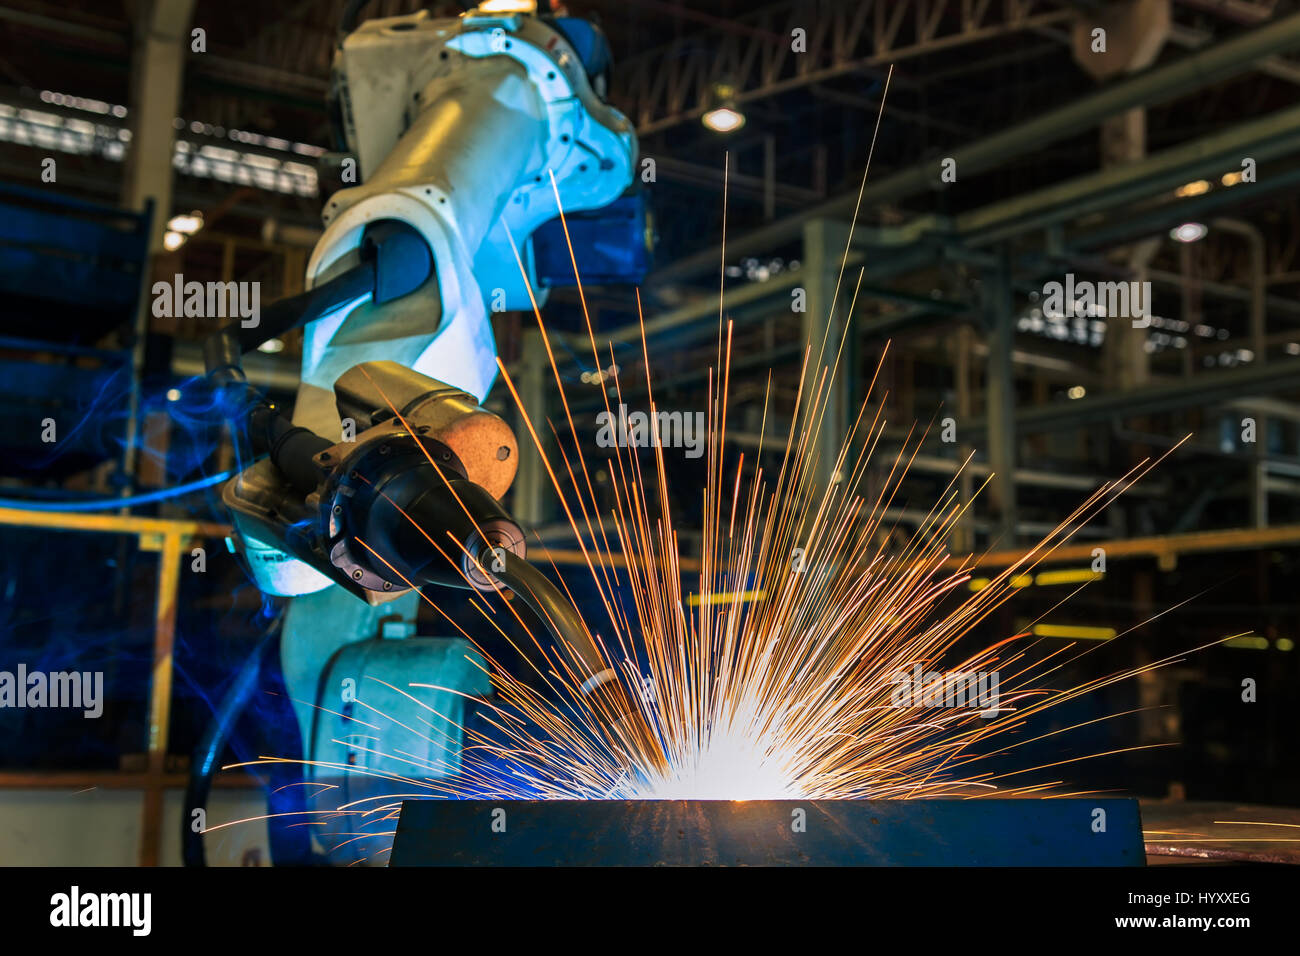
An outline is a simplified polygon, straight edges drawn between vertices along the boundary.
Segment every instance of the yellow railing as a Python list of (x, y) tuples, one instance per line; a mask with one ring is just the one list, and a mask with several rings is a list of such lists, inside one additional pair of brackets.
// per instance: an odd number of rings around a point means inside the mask
[(143, 791), (141, 838), (139, 854), (140, 865), (153, 866), (159, 863), (164, 792), (170, 787), (183, 786), (185, 778), (164, 773), (170, 722), (173, 675), (173, 657), (181, 561), (186, 546), (193, 540), (225, 537), (231, 530), (222, 524), (129, 516), (117, 514), (92, 514), (0, 508), (0, 525), (136, 536), (140, 550), (158, 552), (159, 563), (155, 602), (153, 655), (149, 697), (147, 763), (144, 773), (118, 774), (54, 773), (25, 772), (0, 775), (0, 785), (28, 788), (50, 786), (96, 786), (137, 787)]

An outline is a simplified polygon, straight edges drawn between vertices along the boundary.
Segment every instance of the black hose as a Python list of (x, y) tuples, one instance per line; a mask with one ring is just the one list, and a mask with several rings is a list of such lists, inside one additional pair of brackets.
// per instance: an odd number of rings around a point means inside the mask
[(335, 277), (300, 294), (276, 301), (261, 311), (257, 325), (246, 329), (240, 321), (230, 323), (208, 338), (204, 344), (205, 369), (209, 376), (222, 376), (244, 380), (239, 357), (269, 340), (322, 317), (348, 303), (375, 291), (376, 267), (373, 259), (367, 259)]
[(587, 673), (581, 688), (585, 696), (603, 699), (606, 718), (616, 721), (632, 712), (634, 707), (615, 671), (606, 664), (583, 624), (578, 612), (564, 592), (524, 558), (505, 549), (479, 555), (480, 563), (486, 562), (489, 555), (503, 556), (504, 569), (490, 572), (503, 584), (522, 599), (543, 622), (559, 642), (569, 644), (586, 667)]
[(528, 561), (502, 548), (495, 553), (490, 551), (480, 554), (479, 561), (486, 564), (495, 557), (504, 556), (504, 570), (491, 572), (503, 584), (525, 601), (558, 640), (570, 644), (593, 670), (600, 669), (599, 656), (576, 610), (561, 590)]
[(201, 826), (196, 829), (195, 810), (205, 811), (198, 820), (206, 824), (204, 817), (217, 764), (246, 705), (259, 685), (264, 658), (268, 650), (277, 645), (281, 617), (277, 616), (247, 658), (213, 715), (192, 757), (182, 816), (182, 858), (185, 866), (198, 867), (207, 866)]
[(265, 450), (276, 466), (294, 488), (304, 494), (309, 494), (319, 486), (321, 476), (313, 460), (317, 455), (335, 443), (300, 426), (295, 426), (276, 407), (267, 405), (260, 415), (250, 416), (250, 431), (253, 435), (254, 450)]
[(202, 346), (207, 377), (224, 396), (220, 404), (229, 409), (233, 440), (241, 467), (267, 452), (295, 486), (307, 492), (315, 488), (316, 476), (310, 458), (333, 443), (295, 426), (258, 390), (247, 382), (242, 365), (242, 355), (264, 342), (317, 319), (358, 298), (375, 292), (376, 268), (373, 256), (306, 292), (275, 302), (262, 312), (257, 326), (245, 329), (240, 322), (231, 323), (209, 336)]

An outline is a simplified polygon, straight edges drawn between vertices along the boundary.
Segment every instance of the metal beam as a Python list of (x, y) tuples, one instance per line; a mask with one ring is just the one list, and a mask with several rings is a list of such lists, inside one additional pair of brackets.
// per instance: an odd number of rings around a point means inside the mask
[[(1018, 467), (1015, 471), (1015, 480), (1018, 485), (1084, 493), (1095, 491), (1108, 480), (1102, 476), (1077, 472), (1066, 473)], [(959, 471), (973, 478), (987, 477), (991, 470), (988, 464), (975, 460), (968, 461), (963, 468), (961, 460), (925, 454), (911, 454), (910, 449), (905, 458), (908, 473), (923, 473), (952, 476)], [(728, 442), (741, 447), (758, 448), (769, 452), (783, 453), (787, 445), (787, 426), (775, 423), (767, 435), (729, 429), (725, 437)], [(1125, 494), (1130, 496), (1155, 497), (1167, 494), (1168, 486), (1157, 483), (1136, 486)], [(891, 462), (904, 453), (902, 446), (878, 447), (875, 454), (880, 461)]]
[[(1019, 157), (1087, 128), (1123, 110), (1191, 92), (1252, 69), (1259, 59), (1300, 46), (1300, 12), (1207, 48), (1104, 87), (1065, 106), (949, 152), (963, 177), (993, 168), (1008, 158)], [(851, 192), (739, 237), (728, 237), (729, 253), (740, 256), (769, 251), (798, 237), (805, 223), (818, 218), (851, 218), (858, 202), (858, 192)], [(913, 165), (868, 184), (862, 193), (861, 204), (864, 210), (878, 203), (895, 203), (931, 189), (935, 169), (922, 164)], [(716, 254), (710, 250), (687, 256), (651, 275), (650, 282), (661, 283), (680, 280), (700, 273), (716, 263)]]
[[(622, 61), (614, 74), (611, 100), (627, 114), (643, 137), (700, 117), (709, 108), (715, 86), (723, 82), (736, 90), (735, 101), (744, 103), (941, 50), (1035, 28), (1071, 22), (1077, 13), (1058, 0), (1009, 0), (999, 3), (964, 0), (787, 0), (735, 17), (715, 32), (688, 34), (670, 43)], [(795, 50), (794, 33), (802, 30), (803, 49)]]
[(1214, 134), (1155, 153), (1142, 160), (1108, 168), (996, 203), (957, 217), (957, 231), (975, 245), (996, 242), (1032, 229), (1043, 228), (1091, 213), (1128, 204), (1193, 179), (1214, 176), (1230, 170), (1240, 170), (1242, 157), (1248, 155), (1260, 162), (1300, 152), (1300, 105), (1251, 120)]
[[(1114, 219), (1094, 228), (1069, 233), (1065, 242), (1071, 249), (1101, 249), (1166, 231), (1174, 225), (1184, 222), (1198, 222), (1228, 207), (1238, 209), (1248, 204), (1261, 201), (1273, 193), (1285, 190), (1291, 191), (1300, 186), (1300, 164), (1291, 169), (1280, 171), (1270, 170), (1266, 177), (1243, 188), (1218, 188), (1200, 196), (1176, 199), (1141, 210), (1134, 210), (1128, 200), (1117, 204), (1125, 207)], [(1298, 306), (1294, 302), (1275, 297), (1277, 307)]]
[[(1270, 56), (1262, 59), (1254, 66), (1259, 72), (1271, 77), (1300, 85), (1300, 66), (1280, 56)], [(1181, 47), (1189, 49), (1198, 49), (1213, 42), (1213, 35), (1207, 32), (1178, 24), (1172, 24), (1170, 32), (1170, 40)]]
[[(1195, 50), (1211, 44), (1215, 38), (1214, 33), (1178, 23), (1171, 23), (1169, 31), (1169, 41), (1183, 48)], [(1272, 56), (1261, 59), (1254, 65), (1254, 69), (1265, 75), (1292, 83), (1300, 84), (1300, 66), (1280, 56)], [(1050, 26), (1035, 29), (1037, 33), (1060, 43), (1069, 48), (1072, 44), (1071, 32)]]
[[(656, 158), (657, 173), (664, 179), (691, 184), (704, 185), (720, 190), (724, 183), (724, 174), (721, 168), (688, 162), (661, 155)], [(813, 190), (776, 182), (771, 182), (772, 200), (782, 205), (798, 207), (823, 199), (822, 195)], [(725, 177), (725, 184), (731, 192), (766, 199), (769, 185), (763, 176), (755, 176), (738, 173), (733, 168)]]
[[(1166, 563), (1175, 561), (1180, 554), (1205, 553), (1220, 553), (1228, 551), (1300, 546), (1300, 525), (1292, 524), (1263, 529), (1236, 529), (1123, 539), (1084, 544), (1065, 544), (1044, 552), (1037, 559), (1037, 564), (1056, 564), (1092, 561), (1094, 548), (1104, 548), (1108, 560), (1117, 558), (1154, 557)], [(1025, 557), (1023, 550), (1003, 550), (966, 557), (954, 557), (945, 562), (945, 569), (989, 567), (1009, 567), (1023, 561)]]
[[(328, 77), (320, 75), (311, 75), (249, 61), (221, 56), (211, 52), (191, 57), (187, 48), (185, 55), (191, 59), (186, 68), (196, 75), (241, 83), (247, 91), (262, 94), (283, 94), (289, 89), (314, 103), (322, 102), (329, 87)], [(129, 48), (125, 32), (108, 28), (109, 20), (100, 18), (95, 21), (107, 25), (103, 27), (75, 22), (54, 14), (64, 13), (44, 6), (48, 13), (23, 11), (0, 6), (0, 21), (12, 22), (28, 30), (68, 37), (78, 46), (107, 51), (120, 55)], [(77, 14), (83, 21), (86, 14)]]
[[(598, 340), (602, 346), (639, 344), (643, 332), (648, 342), (658, 336), (673, 333), (700, 322), (711, 320), (716, 327), (719, 311), (719, 298), (714, 295), (701, 297), (664, 313), (644, 323), (632, 323), (600, 335)], [(802, 283), (803, 268), (787, 272), (777, 277), (731, 290), (721, 297), (721, 310), (724, 315), (739, 309), (756, 305), (773, 298), (783, 298), (788, 307), (791, 290)], [(552, 338), (563, 338), (575, 349), (590, 351), (590, 341), (586, 335), (552, 336)]]
[[(1015, 416), (1016, 427), (1020, 433), (1042, 432), (1066, 427), (1179, 409), (1191, 405), (1204, 406), (1258, 394), (1268, 394), (1291, 388), (1300, 388), (1300, 358), (1285, 358), (1263, 365), (1255, 364), (1220, 371), (1197, 373), (1184, 379), (1131, 390), (1103, 394), (1068, 402), (1019, 409)], [(988, 427), (985, 419), (977, 418), (958, 426), (959, 435), (977, 437)]]

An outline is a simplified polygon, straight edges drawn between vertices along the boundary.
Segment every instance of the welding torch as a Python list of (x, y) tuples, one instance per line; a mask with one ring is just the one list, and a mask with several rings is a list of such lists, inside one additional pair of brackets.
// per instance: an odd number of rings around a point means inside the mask
[[(479, 405), (473, 396), (390, 361), (363, 362), (344, 373), (334, 385), (340, 418), (356, 422), (356, 434), (338, 443), (292, 423), (281, 408), (248, 383), (241, 364), (242, 352), (327, 312), (339, 302), (373, 290), (376, 268), (374, 256), (298, 300), (255, 333), (230, 325), (204, 344), (208, 377), (220, 394), (245, 468), (222, 489), (236, 529), (235, 543), (264, 592), (283, 594), (305, 593), (297, 582), (312, 573), (375, 605), (428, 584), (487, 592), (505, 588), (523, 600), (551, 634), (574, 658), (580, 692), (618, 739), (629, 737), (635, 705), (564, 592), (527, 560), (524, 531), (498, 501), (513, 481), (518, 451), (513, 432), (504, 420)], [(303, 567), (295, 580), (285, 583), (295, 565)]]

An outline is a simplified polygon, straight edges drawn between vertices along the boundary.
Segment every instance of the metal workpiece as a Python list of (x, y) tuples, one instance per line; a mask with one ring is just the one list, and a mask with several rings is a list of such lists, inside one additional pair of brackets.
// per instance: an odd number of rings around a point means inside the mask
[(660, 801), (557, 801), (411, 800), (403, 803), (390, 863), (394, 866), (1057, 866), (1142, 866), (1145, 860), (1138, 801), (1125, 798), (1065, 799)]
[(1146, 846), (1148, 858), (1164, 858), (1159, 862), (1188, 861), (1220, 864), (1235, 863), (1300, 865), (1300, 844), (1274, 835), (1300, 827), (1300, 811), (1293, 807), (1262, 806), (1226, 801), (1213, 802), (1201, 801), (1143, 800), (1142, 812), (1148, 834)]

